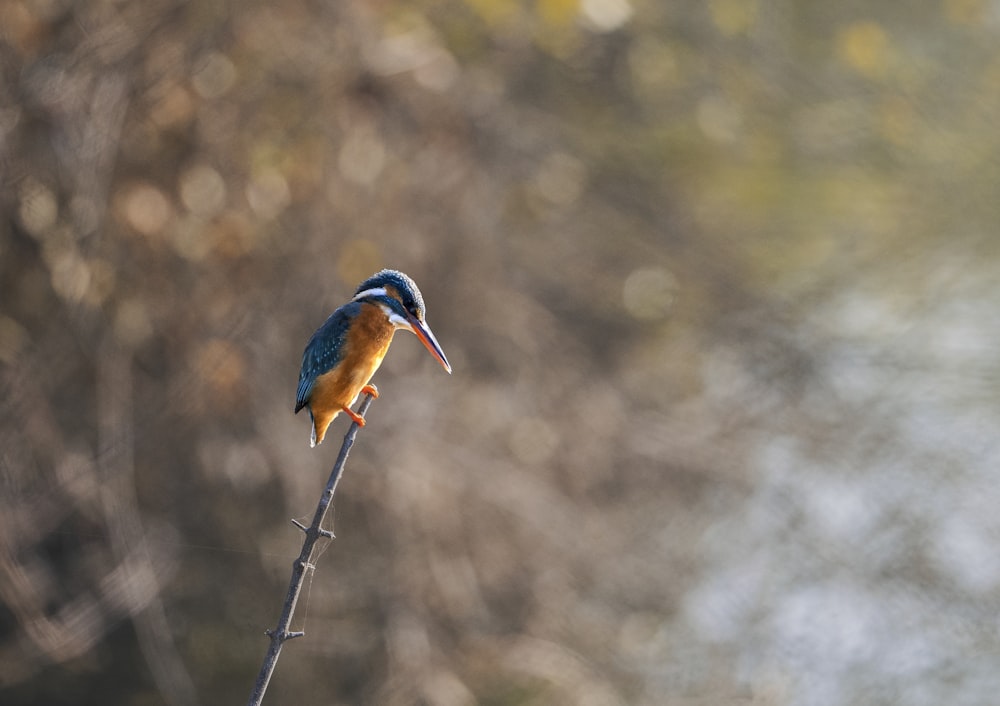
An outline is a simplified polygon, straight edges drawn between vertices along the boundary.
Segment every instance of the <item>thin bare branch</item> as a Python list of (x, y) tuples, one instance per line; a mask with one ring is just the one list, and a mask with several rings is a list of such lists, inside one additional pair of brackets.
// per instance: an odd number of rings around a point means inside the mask
[[(323, 523), (348, 456), (360, 426), (354, 421), (344, 438), (342, 446), (323, 493), (318, 504), (311, 524), (307, 528), (295, 519), (291, 522), (306, 534), (301, 552), (292, 565), (292, 575), (277, 628), (264, 632), (270, 639), (269, 647), (247, 706), (259, 706), (273, 674), (283, 642), (305, 635), (303, 631), (288, 631), (308, 570), (316, 568), (312, 558), (316, 543), (320, 537), (333, 538), (333, 533), (321, 527)], [(373, 399), (373, 395), (367, 394), (357, 412), (364, 417)]]

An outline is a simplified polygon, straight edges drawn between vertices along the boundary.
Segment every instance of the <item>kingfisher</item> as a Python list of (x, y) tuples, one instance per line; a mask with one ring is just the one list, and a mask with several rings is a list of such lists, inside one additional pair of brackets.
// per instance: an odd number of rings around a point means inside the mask
[(304, 350), (296, 397), (295, 413), (308, 406), (312, 423), (310, 446), (314, 447), (322, 441), (331, 422), (342, 411), (360, 426), (365, 426), (365, 419), (351, 409), (361, 393), (378, 397), (377, 388), (369, 383), (385, 356), (396, 330), (402, 329), (412, 332), (450, 375), (451, 366), (425, 319), (424, 301), (416, 284), (408, 275), (396, 270), (384, 269), (362, 282), (349, 302), (336, 309), (310, 339)]

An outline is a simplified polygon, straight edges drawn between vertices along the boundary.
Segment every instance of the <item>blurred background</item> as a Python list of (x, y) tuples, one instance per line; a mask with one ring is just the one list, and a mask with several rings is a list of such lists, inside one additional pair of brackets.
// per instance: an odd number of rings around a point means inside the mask
[(311, 333), (376, 269), (399, 267), (420, 283), (431, 324), (456, 372), (448, 377), (413, 337), (401, 333), (375, 380), (381, 390), (351, 455), (329, 519), (335, 532), (301, 598), (294, 626), (307, 635), (286, 645), (264, 703), (487, 705), (530, 704), (992, 704), (1000, 687), (1000, 360), (1000, 129), (1000, 5), (989, 0), (941, 0), (895, 3), (735, 0), (344, 0), (222, 1), (5, 0), (0, 7), (0, 694), (3, 705), (246, 703), (302, 541), (289, 518), (310, 519), (348, 423), (340, 416), (323, 446), (310, 450), (308, 418), (291, 414), (302, 349)]

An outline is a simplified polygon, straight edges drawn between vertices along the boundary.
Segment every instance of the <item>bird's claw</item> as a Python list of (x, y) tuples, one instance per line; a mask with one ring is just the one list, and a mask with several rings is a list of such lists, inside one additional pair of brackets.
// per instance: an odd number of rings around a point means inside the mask
[(342, 410), (360, 427), (365, 426), (366, 422), (363, 416), (362, 416), (348, 407), (343, 405)]

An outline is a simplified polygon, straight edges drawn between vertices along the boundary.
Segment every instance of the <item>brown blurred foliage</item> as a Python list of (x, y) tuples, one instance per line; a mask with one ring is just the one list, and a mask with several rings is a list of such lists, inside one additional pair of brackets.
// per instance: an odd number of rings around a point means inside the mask
[(974, 0), (889, 6), (720, 0), (699, 4), (642, 0), (122, 1), (4, 0), (0, 12), (0, 693), (3, 704), (240, 703), (249, 693), (301, 539), (287, 519), (310, 516), (341, 436), (311, 451), (306, 420), (291, 413), (301, 351), (310, 333), (375, 269), (394, 266), (415, 277), (455, 374), (446, 377), (415, 341), (401, 335), (376, 378), (383, 395), (372, 407), (335, 499), (335, 532), (297, 614), (306, 636), (286, 646), (266, 703), (472, 704), (985, 703), (995, 697), (1000, 653), (1000, 525), (996, 519), (998, 278), (1000, 60), (995, 10)]

